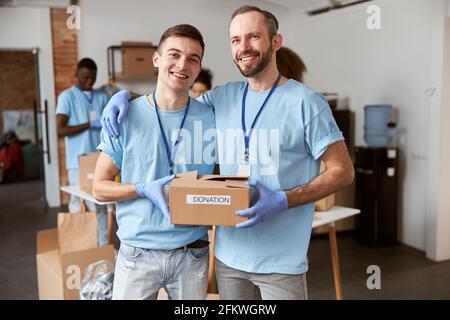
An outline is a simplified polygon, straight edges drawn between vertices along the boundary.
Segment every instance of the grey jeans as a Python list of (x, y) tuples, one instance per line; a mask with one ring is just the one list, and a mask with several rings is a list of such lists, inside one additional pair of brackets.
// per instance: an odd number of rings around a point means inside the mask
[(268, 274), (252, 273), (239, 270), (229, 267), (215, 257), (215, 268), (216, 276), (220, 298), (224, 300), (308, 300), (307, 289), (306, 274), (300, 274), (296, 275), (272, 273)]
[[(113, 300), (156, 300), (160, 289), (164, 288), (168, 295), (169, 300), (179, 300), (183, 299), (194, 300), (200, 300), (205, 299), (208, 283), (209, 246), (193, 249), (163, 250), (157, 250), (137, 248), (123, 243), (121, 243), (116, 263), (113, 290)], [(207, 241), (207, 235), (201, 238)]]

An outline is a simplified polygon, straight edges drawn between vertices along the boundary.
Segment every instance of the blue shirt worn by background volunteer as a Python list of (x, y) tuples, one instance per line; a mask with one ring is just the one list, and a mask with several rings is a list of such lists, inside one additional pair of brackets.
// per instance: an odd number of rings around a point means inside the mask
[[(287, 190), (309, 182), (318, 176), (320, 163), (319, 159), (326, 150), (329, 145), (345, 139), (336, 124), (327, 101), (319, 94), (314, 92), (302, 84), (293, 80), (289, 80), (276, 89), (262, 112), (251, 135), (249, 161), (251, 168), (251, 178), (256, 179), (274, 191)], [(307, 252), (309, 244), (315, 203), (309, 203), (285, 211), (250, 228), (240, 229), (233, 227), (217, 227), (214, 252), (216, 257), (228, 266), (248, 272), (267, 273), (301, 274), (307, 271)], [(246, 82), (236, 82), (217, 87), (203, 95), (199, 100), (208, 105), (215, 108), (219, 162), (221, 175), (236, 175), (239, 171), (239, 164), (245, 164), (241, 116), (242, 99)], [(258, 111), (269, 91), (256, 92), (249, 89), (246, 101), (246, 128), (250, 127)]]
[[(56, 113), (67, 115), (69, 118), (67, 125), (71, 126), (83, 124), (90, 121), (90, 117), (95, 115), (96, 119), (100, 119), (103, 109), (106, 105), (109, 98), (105, 92), (98, 90), (93, 90), (90, 99), (75, 85), (70, 88), (65, 90), (59, 95), (58, 100)], [(65, 137), (66, 166), (67, 170), (79, 168), (78, 161), (78, 156), (85, 153), (94, 152), (100, 142), (100, 130), (96, 129), (88, 129), (77, 134)]]
[[(169, 165), (154, 106), (148, 100), (145, 95), (131, 101), (126, 120), (121, 125), (119, 138), (111, 138), (106, 131), (102, 129), (101, 142), (98, 148), (108, 155), (120, 171), (121, 184), (133, 184), (139, 182), (151, 182), (163, 177), (169, 175)], [(183, 129), (179, 131), (180, 126), (186, 107), (175, 111), (159, 110), (162, 125), (171, 148), (174, 144), (178, 132), (180, 132), (180, 141), (174, 153), (174, 173), (196, 170), (201, 174), (212, 174), (215, 162), (215, 123), (213, 109), (191, 98), (191, 103)], [(171, 225), (163, 215), (159, 208), (155, 206), (146, 197), (131, 200), (117, 202), (117, 209), (116, 214), (118, 226), (117, 234), (120, 240), (129, 245), (141, 248), (171, 250), (188, 244), (200, 238), (207, 233), (208, 226)]]

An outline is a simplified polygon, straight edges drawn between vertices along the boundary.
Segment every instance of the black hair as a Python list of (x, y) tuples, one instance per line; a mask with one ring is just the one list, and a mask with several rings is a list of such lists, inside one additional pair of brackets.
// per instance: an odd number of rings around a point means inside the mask
[(89, 69), (90, 70), (97, 71), (97, 66), (95, 62), (91, 59), (86, 57), (86, 58), (81, 59), (78, 63), (77, 67), (77, 71), (83, 68)]
[(199, 82), (204, 84), (209, 91), (212, 87), (212, 78), (213, 76), (210, 70), (205, 68), (201, 70), (198, 76), (194, 82)]

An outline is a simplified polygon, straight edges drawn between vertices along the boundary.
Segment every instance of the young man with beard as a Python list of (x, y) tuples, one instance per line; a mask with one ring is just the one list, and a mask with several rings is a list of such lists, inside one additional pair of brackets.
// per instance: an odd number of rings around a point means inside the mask
[[(250, 219), (233, 227), (217, 227), (215, 243), (216, 270), (219, 292), (222, 299), (307, 299), (306, 274), (308, 269), (307, 256), (314, 210), (314, 202), (352, 183), (354, 175), (353, 166), (342, 136), (333, 118), (330, 107), (322, 96), (294, 80), (289, 80), (279, 74), (276, 63), (276, 53), (282, 45), (282, 37), (278, 32), (278, 21), (271, 13), (253, 6), (243, 6), (234, 12), (229, 27), (229, 37), (233, 60), (247, 81), (230, 83), (215, 88), (198, 99), (215, 109), (220, 170), (221, 174), (230, 175), (248, 172), (252, 178), (248, 184), (257, 189), (257, 200), (250, 208), (235, 213)], [(118, 134), (117, 121), (124, 118), (128, 109), (126, 100), (118, 94), (108, 105), (102, 117), (108, 121), (111, 129), (110, 134)], [(231, 130), (240, 133), (237, 144), (232, 144), (225, 135)], [(327, 169), (323, 174), (319, 175), (320, 160), (325, 162)], [(267, 140), (269, 134), (272, 140)]]
[[(132, 101), (128, 117), (121, 125), (122, 136), (113, 139), (103, 130), (99, 148), (102, 152), (97, 163), (94, 181), (94, 196), (101, 201), (117, 201), (117, 212), (118, 234), (121, 244), (116, 264), (113, 289), (113, 299), (156, 299), (160, 289), (164, 287), (170, 299), (204, 299), (206, 295), (209, 245), (206, 226), (172, 226), (169, 221), (169, 213), (163, 191), (163, 186), (173, 178), (175, 173), (196, 170), (203, 174), (212, 174), (215, 161), (215, 123), (212, 109), (189, 97), (189, 89), (201, 70), (201, 62), (204, 51), (203, 35), (192, 25), (177, 25), (166, 30), (162, 36), (153, 58), (154, 66), (159, 68), (156, 90), (151, 94), (142, 96)], [(204, 152), (207, 147), (210, 151), (210, 159), (204, 159)], [(120, 172), (121, 183), (114, 182), (114, 177)], [(210, 141), (203, 140), (209, 129)], [(199, 155), (203, 161), (196, 164)], [(202, 151), (201, 155), (193, 154)]]

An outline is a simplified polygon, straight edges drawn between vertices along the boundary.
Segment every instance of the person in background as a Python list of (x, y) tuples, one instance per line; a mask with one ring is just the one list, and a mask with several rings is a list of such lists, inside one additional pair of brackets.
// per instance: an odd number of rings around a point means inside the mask
[[(95, 152), (100, 141), (101, 124), (100, 119), (103, 110), (109, 99), (108, 95), (103, 91), (93, 89), (97, 73), (97, 67), (94, 61), (89, 58), (82, 58), (77, 65), (76, 73), (77, 83), (73, 86), (63, 91), (58, 98), (56, 114), (57, 128), (57, 133), (59, 137), (65, 137), (66, 168), (70, 185), (79, 185), (79, 169), (78, 156), (86, 153)], [(86, 201), (86, 205), (89, 211), (96, 211), (97, 215), (98, 233), (98, 239), (99, 247), (108, 244), (107, 225), (107, 207), (102, 205), (97, 205), (91, 202)], [(72, 195), (69, 204), (69, 212), (72, 213), (80, 212), (80, 198)]]
[(97, 89), (103, 91), (109, 96), (107, 97), (111, 97), (116, 93), (120, 91), (120, 89), (114, 81), (110, 80), (104, 84)]
[(213, 76), (210, 70), (206, 69), (201, 69), (200, 73), (193, 84), (191, 88), (191, 95), (194, 99), (200, 96), (211, 89), (212, 87), (212, 78)]
[(288, 79), (292, 79), (302, 83), (304, 82), (304, 74), (308, 71), (303, 61), (294, 51), (287, 47), (281, 47), (277, 52), (276, 57), (277, 67), (280, 73)]

